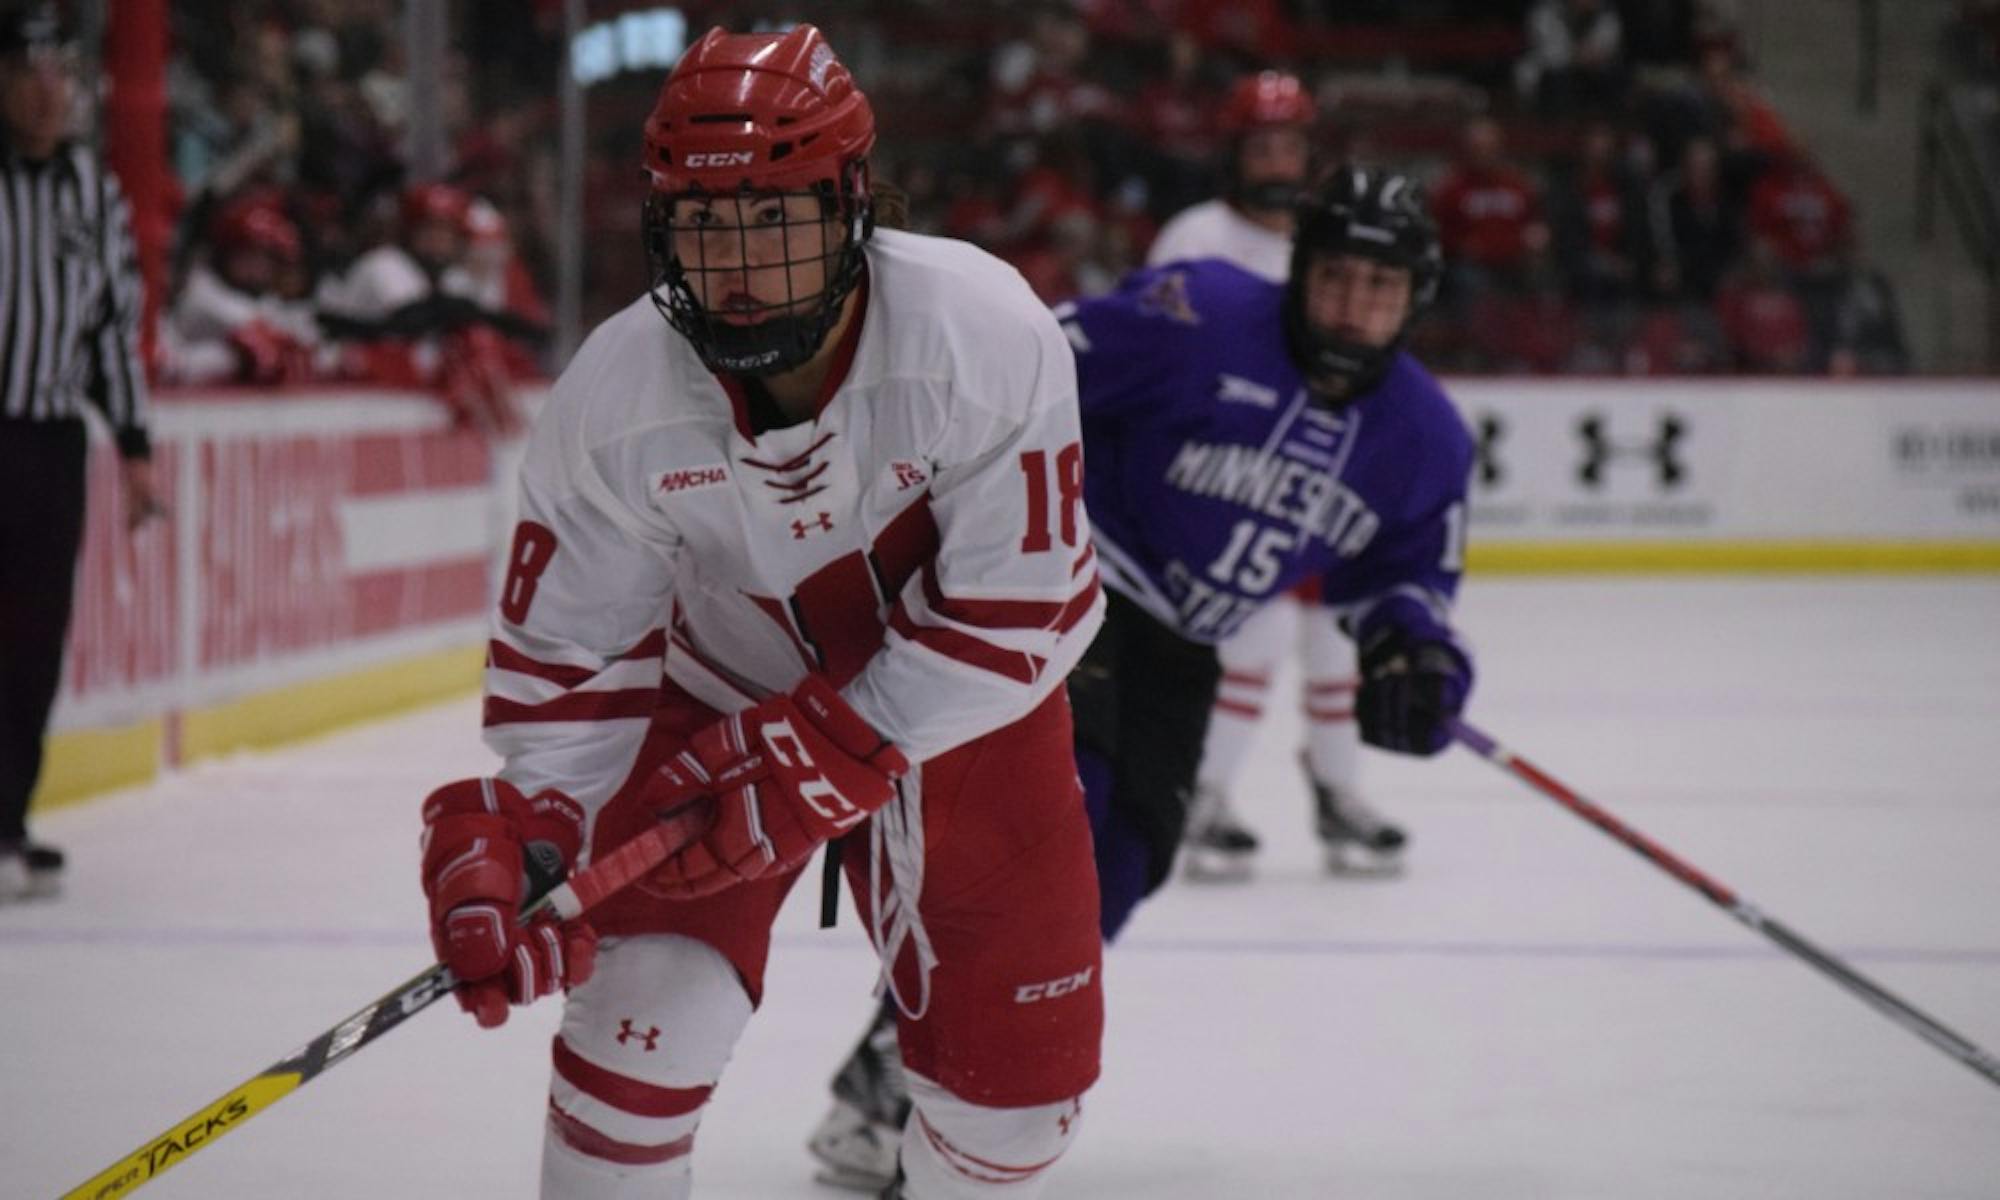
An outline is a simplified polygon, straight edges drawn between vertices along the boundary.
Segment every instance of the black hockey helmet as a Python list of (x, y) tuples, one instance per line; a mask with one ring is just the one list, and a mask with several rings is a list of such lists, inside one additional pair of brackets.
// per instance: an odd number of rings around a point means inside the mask
[[(1344, 381), (1346, 396), (1357, 396), (1376, 384), (1413, 323), (1435, 299), (1444, 269), (1436, 226), (1428, 214), (1421, 187), (1408, 177), (1387, 169), (1342, 165), (1329, 172), (1299, 205), (1283, 311), (1285, 334), (1295, 362), (1308, 379)], [(1306, 316), (1305, 289), (1309, 263), (1316, 257), (1355, 255), (1410, 270), (1412, 299), (1401, 327), (1390, 343), (1376, 348), (1312, 328)]]

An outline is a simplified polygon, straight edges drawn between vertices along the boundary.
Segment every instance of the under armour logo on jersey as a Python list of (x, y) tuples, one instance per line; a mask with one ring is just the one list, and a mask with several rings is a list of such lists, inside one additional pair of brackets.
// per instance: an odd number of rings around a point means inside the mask
[(1066, 1137), (1071, 1133), (1073, 1124), (1080, 1116), (1081, 1107), (1080, 1098), (1073, 1098), (1070, 1103), (1070, 1109), (1057, 1118), (1060, 1132)]
[(1659, 418), (1657, 436), (1648, 440), (1632, 442), (1615, 441), (1605, 432), (1603, 416), (1591, 413), (1577, 423), (1576, 432), (1584, 447), (1584, 457), (1578, 468), (1578, 481), (1593, 489), (1603, 486), (1606, 467), (1620, 459), (1637, 459), (1649, 462), (1654, 466), (1658, 485), (1662, 490), (1673, 490), (1685, 480), (1686, 470), (1680, 458), (1680, 444), (1687, 432), (1687, 425), (1673, 413), (1666, 413)]
[(1507, 425), (1497, 414), (1481, 413), (1476, 424), (1476, 477), (1483, 487), (1496, 487), (1505, 479), (1505, 471), (1499, 456), (1499, 445), (1506, 438)]
[(651, 1026), (643, 1033), (635, 1030), (633, 1020), (627, 1018), (620, 1021), (620, 1030), (615, 1039), (621, 1045), (625, 1045), (634, 1040), (643, 1041), (642, 1051), (651, 1052), (657, 1049), (657, 1041), (661, 1032), (657, 1026)]
[(812, 521), (796, 520), (791, 522), (794, 540), (804, 540), (808, 533), (833, 530), (834, 524), (829, 513), (821, 510)]

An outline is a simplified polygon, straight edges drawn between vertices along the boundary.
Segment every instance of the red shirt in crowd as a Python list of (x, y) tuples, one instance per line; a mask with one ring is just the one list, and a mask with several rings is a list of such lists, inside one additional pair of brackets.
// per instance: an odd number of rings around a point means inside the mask
[(1781, 281), (1739, 278), (1724, 284), (1717, 296), (1717, 314), (1737, 367), (1750, 372), (1789, 373), (1804, 369), (1810, 344), (1807, 318), (1802, 302)]
[(1626, 216), (1624, 194), (1615, 178), (1607, 172), (1593, 171), (1584, 178), (1581, 185), (1583, 215), (1590, 248), (1595, 251), (1609, 254), (1624, 255), (1627, 246)]
[(1530, 177), (1519, 169), (1504, 164), (1487, 167), (1456, 166), (1439, 182), (1431, 202), (1446, 258), (1488, 268), (1506, 269), (1520, 266), (1532, 251), (1529, 230), (1540, 226), (1542, 218), (1540, 192)]
[(1821, 263), (1845, 244), (1851, 235), (1851, 212), (1846, 200), (1819, 171), (1804, 163), (1775, 166), (1758, 179), (1750, 194), (1749, 223), (1752, 233), (1769, 241), (1785, 266), (1805, 270)]

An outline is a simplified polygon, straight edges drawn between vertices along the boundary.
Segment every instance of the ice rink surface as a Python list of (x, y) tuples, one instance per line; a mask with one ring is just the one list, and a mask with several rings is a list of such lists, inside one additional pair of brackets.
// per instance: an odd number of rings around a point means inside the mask
[[(1048, 1197), (1415, 1200), (1902, 1200), (2000, 1197), (2000, 1089), (1927, 1046), (1580, 820), (1462, 749), (1430, 762), (1366, 759), (1370, 796), (1412, 831), (1409, 871), (1394, 882), (1328, 878), (1319, 871), (1293, 752), (1302, 726), (1287, 686), (1240, 798), (1267, 843), (1257, 880), (1240, 886), (1175, 883), (1142, 911), (1104, 969), (1109, 1016), (1103, 1080), (1087, 1097), (1082, 1137), (1049, 1183)], [(1470, 716), (1494, 735), (1795, 929), (1990, 1051), (2000, 1040), (2000, 581), (1502, 581), (1472, 577), (1460, 610), (1481, 670)], [(63, 900), (0, 910), (0, 1196), (55, 1197), (412, 974), (428, 960), (417, 877), (417, 803), (436, 782), (489, 770), (471, 699), (273, 753), (202, 765), (152, 786), (46, 816), (36, 828), (74, 859)], [(546, 1002), (490, 1034), (442, 1003), (147, 1186), (144, 1197), (524, 1198), (534, 1195), (553, 1004)], [(815, 931), (812, 888), (799, 888), (782, 918), (766, 1001), (712, 1105), (696, 1146), (697, 1196), (822, 1199), (801, 1143), (824, 1106), (824, 1082), (869, 1012), (873, 959), (849, 911), (836, 932)]]

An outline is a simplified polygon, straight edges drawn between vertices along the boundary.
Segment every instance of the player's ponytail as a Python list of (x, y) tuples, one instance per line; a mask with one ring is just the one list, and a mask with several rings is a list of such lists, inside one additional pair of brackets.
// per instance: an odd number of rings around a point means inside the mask
[(871, 178), (869, 188), (875, 227), (906, 231), (910, 229), (909, 208), (909, 196), (904, 190), (894, 184), (881, 179)]

